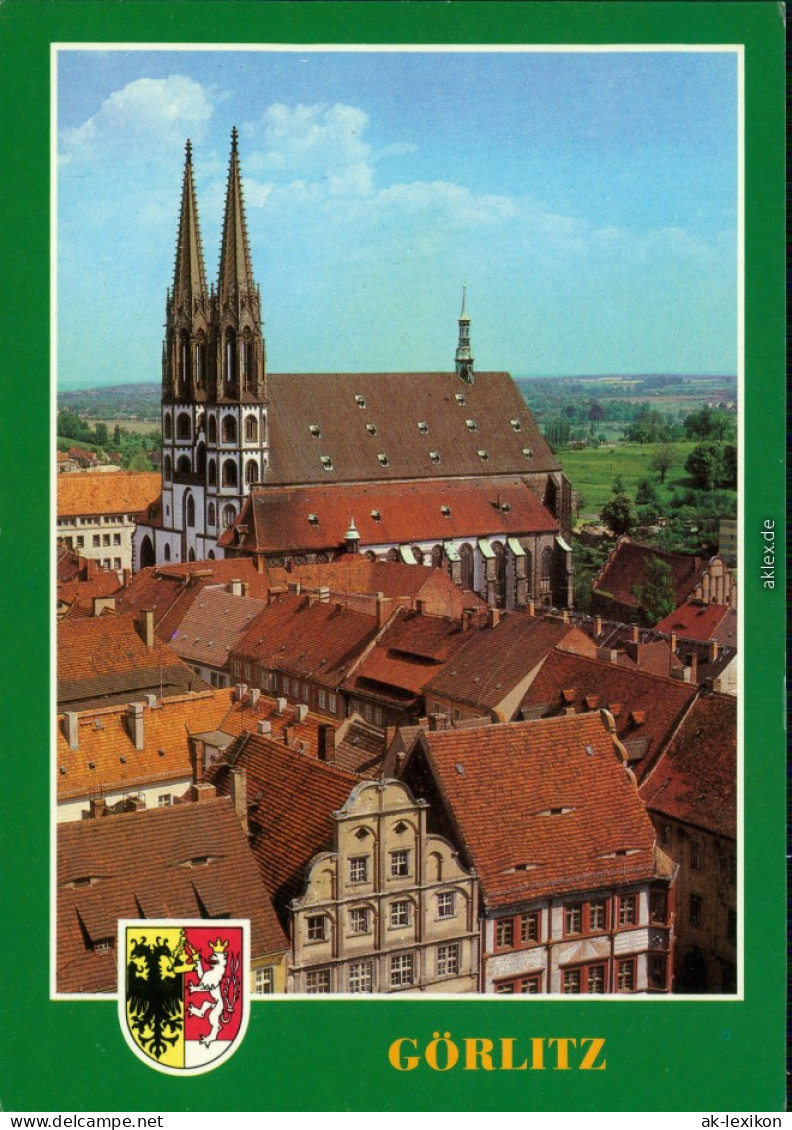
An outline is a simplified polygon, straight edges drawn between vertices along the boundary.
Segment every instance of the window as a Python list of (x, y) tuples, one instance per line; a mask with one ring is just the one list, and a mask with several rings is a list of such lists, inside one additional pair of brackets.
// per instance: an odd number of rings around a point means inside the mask
[(691, 870), (701, 870), (703, 865), (703, 848), (701, 843), (692, 839), (689, 843), (689, 864)]
[(401, 987), (413, 984), (413, 955), (410, 953), (396, 955), (390, 958), (390, 983), (391, 987)]
[(168, 793), (158, 795), (157, 800), (158, 807), (167, 807), (171, 806), (172, 802), (172, 794)]
[(372, 974), (372, 961), (351, 962), (349, 969), (349, 993), (369, 993), (373, 992)]
[(336, 709), (336, 695), (333, 693), (328, 693), (328, 709), (331, 713), (335, 713)]
[(572, 904), (564, 907), (564, 933), (568, 935), (573, 934), (580, 934), (582, 931), (582, 908), (581, 904)]
[(497, 921), (495, 926), (496, 934), (496, 948), (500, 949), (513, 947), (514, 941), (514, 924), (512, 919), (502, 919)]
[(76, 538), (76, 545), (78, 549), (84, 547), (84, 536), (79, 534)]
[(372, 436), (376, 436), (378, 433), (377, 427), (372, 423), (367, 423), (366, 426), (367, 433)]
[(237, 468), (236, 464), (233, 460), (229, 459), (222, 464), (222, 486), (235, 488), (237, 485)]
[(326, 969), (313, 971), (308, 973), (306, 979), (306, 992), (310, 994), (330, 993), (331, 989), (330, 984), (330, 970)]
[(650, 918), (653, 923), (666, 923), (668, 915), (667, 910), (667, 892), (664, 890), (652, 890), (650, 893)]
[(389, 459), (386, 453), (379, 453), (377, 457), (379, 462), (383, 466), (387, 466), (389, 463)]
[(452, 891), (440, 891), (437, 896), (437, 918), (442, 919), (453, 918), (455, 915), (455, 893)]
[(358, 935), (369, 933), (369, 912), (367, 908), (351, 908), (349, 912), (349, 927), (350, 933)]
[(471, 433), (475, 433), (477, 430), (477, 425), (474, 419), (468, 419), (465, 421), (467, 429)]
[(222, 514), (223, 524), (224, 528), (228, 528), (232, 526), (236, 517), (236, 512), (234, 506), (230, 505), (224, 507)]
[(236, 418), (230, 415), (226, 415), (222, 420), (221, 428), (222, 432), (222, 440), (226, 443), (232, 443), (236, 442), (237, 435)]
[(366, 402), (364, 396), (360, 394), (355, 394), (355, 402), (359, 408), (365, 408)]
[(333, 470), (333, 465), (332, 460), (330, 456), (323, 455), (319, 457), (323, 467), (327, 471)]
[(479, 449), (477, 453), (479, 457), (482, 461), (487, 461), (489, 459), (487, 450)]
[(521, 431), (521, 423), (519, 419), (511, 419), (510, 422), (512, 429), (516, 432)]
[(589, 931), (604, 930), (607, 928), (607, 905), (605, 900), (592, 900), (589, 904)]
[(256, 968), (254, 971), (254, 981), (253, 992), (257, 995), (266, 995), (274, 993), (274, 967), (270, 966)]
[(605, 994), (607, 986), (606, 966), (603, 962), (587, 965), (567, 968), (562, 971), (562, 992), (566, 994)]
[(408, 900), (398, 900), (390, 903), (390, 926), (394, 928), (409, 926), (409, 904)]
[(689, 917), (690, 925), (698, 927), (702, 925), (703, 900), (699, 895), (691, 894), (689, 898)]
[(448, 976), (458, 974), (459, 970), (460, 948), (459, 943), (452, 943), (438, 946), (437, 955), (436, 971), (438, 976)]
[(318, 705), (321, 710), (325, 709), (326, 705), (326, 693), (322, 688), (318, 692)]
[(390, 853), (390, 876), (394, 878), (408, 876), (410, 872), (410, 867), (409, 850), (405, 849), (399, 849)]
[(520, 919), (520, 939), (522, 943), (538, 942), (540, 938), (540, 912), (537, 911), (528, 913), (522, 915)]
[(428, 424), (422, 421), (418, 423), (418, 428), (419, 434), (424, 435), (428, 434)]
[(120, 533), (113, 533), (113, 545), (121, 545), (121, 537)]
[(309, 915), (306, 920), (306, 928), (307, 940), (316, 942), (326, 940), (326, 919), (325, 915)]
[(349, 881), (353, 883), (358, 882), (368, 882), (369, 878), (369, 856), (358, 856), (349, 858)]
[(619, 897), (618, 905), (618, 922), (619, 926), (631, 926), (637, 924), (637, 896), (633, 895)]
[(634, 990), (635, 986), (635, 960), (632, 958), (623, 960), (617, 962), (617, 992), (629, 992)]
[(566, 994), (580, 994), (582, 991), (582, 970), (579, 968), (565, 969), (562, 974), (562, 992)]
[(667, 987), (667, 960), (665, 955), (661, 954), (650, 954), (648, 963), (649, 983), (652, 988), (663, 989)]
[(430, 451), (429, 455), (431, 460), (433, 464), (438, 464), (440, 461), (440, 452), (435, 450), (436, 451)]
[(249, 414), (245, 419), (245, 438), (247, 442), (255, 442), (258, 437), (258, 426), (256, 418)]
[(541, 991), (541, 974), (534, 974), (495, 983), (494, 990), (496, 994), (539, 994)]
[(605, 992), (605, 966), (601, 964), (586, 967), (586, 987), (589, 994), (600, 994)]

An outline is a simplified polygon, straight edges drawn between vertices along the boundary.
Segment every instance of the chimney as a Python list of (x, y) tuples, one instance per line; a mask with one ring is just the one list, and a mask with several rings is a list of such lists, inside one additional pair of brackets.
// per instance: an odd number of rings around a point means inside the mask
[(330, 595), (330, 590), (328, 586), (319, 586), (316, 591), (319, 601), (323, 603), (329, 603)]
[(289, 725), (284, 725), (282, 732), (283, 744), (288, 747), (290, 746), (293, 736), (293, 727)]
[(238, 596), (244, 595), (242, 581), (235, 578), (229, 582), (228, 590), (231, 595)]
[(427, 612), (427, 603), (425, 599), (417, 599), (415, 602), (415, 609), (419, 615), (425, 615)]
[(89, 799), (89, 818), (92, 819), (103, 817), (108, 815), (108, 807), (105, 798), (101, 797), (97, 797)]
[(65, 712), (63, 719), (63, 733), (68, 742), (70, 749), (75, 750), (79, 748), (78, 721), (79, 717), (77, 712)]
[(111, 611), (115, 611), (115, 597), (111, 596), (107, 597), (93, 597), (93, 616), (96, 617), (106, 610)]
[(632, 625), (632, 642), (636, 643), (640, 643), (640, 631), (638, 625)]
[(190, 798), (193, 803), (201, 803), (216, 798), (217, 794), (216, 788), (213, 784), (206, 782), (199, 782), (191, 785), (190, 792)]
[(295, 706), (295, 722), (299, 724), (303, 723), (307, 716), (309, 708), (307, 704), (303, 703), (300, 703)]
[(443, 731), (449, 729), (449, 718), (445, 713), (439, 712), (430, 714), (428, 720), (430, 731)]
[(493, 607), (488, 607), (487, 612), (487, 626), (490, 628), (494, 628), (500, 622), (500, 610)]
[(285, 697), (277, 697), (276, 700), (276, 715), (283, 715), (287, 707), (287, 701)]
[(270, 735), (272, 729), (271, 722), (265, 719), (263, 720), (259, 720), (257, 726), (257, 733), (260, 735)]
[(248, 690), (247, 684), (243, 683), (236, 683), (235, 688), (234, 697), (237, 702), (241, 702)]
[(376, 622), (377, 628), (383, 627), (387, 619), (387, 612), (388, 604), (382, 592), (377, 592), (375, 595), (376, 617)]
[(472, 609), (463, 609), (461, 615), (461, 628), (462, 632), (467, 632), (470, 628), (472, 613)]
[(230, 790), (235, 812), (243, 828), (244, 833), (248, 835), (247, 802), (246, 769), (234, 766), (231, 771), (230, 778)]
[(594, 628), (595, 636), (598, 637), (602, 634), (602, 620), (601, 616), (596, 616), (594, 620)]
[(140, 702), (127, 704), (127, 724), (129, 733), (137, 750), (144, 750), (144, 721), (143, 716), (144, 704)]
[(694, 650), (690, 657), (690, 682), (697, 683), (697, 678), (698, 654)]
[(527, 612), (528, 616), (535, 617), (535, 603), (533, 599), (530, 599), (527, 604)]
[(261, 574), (265, 573), (265, 562), (263, 557), (257, 554), (254, 558), (255, 569), (258, 574)]
[(147, 648), (152, 648), (154, 645), (154, 612), (150, 610), (143, 610), (141, 614), (138, 628), (140, 636)]
[(318, 760), (324, 762), (333, 759), (329, 756), (335, 753), (336, 735), (335, 728), (329, 724), (324, 723), (319, 725), (318, 730)]
[(709, 653), (708, 658), (710, 662), (715, 662), (718, 658), (718, 654), (719, 650), (717, 641), (711, 640), (709, 643)]
[(300, 580), (289, 580), (287, 586), (287, 591), (294, 594), (299, 595), (301, 591), (301, 584)]
[(145, 699), (146, 705), (151, 709), (155, 709), (157, 706), (157, 699), (156, 694), (146, 694)]
[(257, 705), (261, 695), (260, 689), (255, 687), (250, 689), (249, 696), (249, 702), (252, 709)]
[(677, 637), (676, 633), (672, 631), (670, 634), (670, 647), (672, 652), (676, 652), (677, 648)]
[(566, 624), (570, 623), (568, 611), (563, 609), (561, 617), (562, 623)]

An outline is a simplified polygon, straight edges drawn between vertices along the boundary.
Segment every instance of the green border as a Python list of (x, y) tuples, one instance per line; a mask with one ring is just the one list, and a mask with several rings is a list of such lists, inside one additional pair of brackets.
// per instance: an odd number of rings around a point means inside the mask
[[(14, 873), (3, 881), (6, 953), (0, 1008), (5, 1053), (0, 1099), (4, 1111), (527, 1110), (776, 1111), (784, 1104), (784, 953), (783, 757), (784, 303), (783, 155), (784, 28), (777, 3), (432, 3), (144, 2), (8, 0), (0, 6), (0, 81), (3, 133), (0, 187), (5, 246), (0, 320), (4, 397), (0, 426), (4, 471), (0, 496), (0, 621), (4, 625), (5, 779), (1, 848)], [(745, 603), (745, 946), (744, 1002), (454, 1002), (268, 1003), (254, 1008), (245, 1044), (226, 1067), (186, 1081), (157, 1074), (131, 1057), (119, 1030), (115, 1004), (48, 1001), (48, 700), (49, 104), (50, 42), (106, 41), (146, 42), (515, 43), (744, 43), (746, 63), (746, 375), (745, 433), (746, 533), (741, 598)], [(427, 1041), (438, 1028), (454, 1036), (606, 1036), (609, 1067), (601, 1072), (396, 1072), (387, 1064), (387, 1046), (400, 1035)], [(763, 591), (759, 582), (761, 521), (773, 517), (779, 538), (776, 591)]]

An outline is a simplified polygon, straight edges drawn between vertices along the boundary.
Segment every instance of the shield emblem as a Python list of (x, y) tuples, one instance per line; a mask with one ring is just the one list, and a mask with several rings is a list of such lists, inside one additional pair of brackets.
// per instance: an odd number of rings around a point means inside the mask
[(249, 922), (238, 920), (120, 920), (119, 925), (119, 1018), (126, 1041), (135, 1054), (153, 1068), (171, 1074), (199, 1074), (217, 1067), (237, 1049), (245, 1033), (249, 1012)]

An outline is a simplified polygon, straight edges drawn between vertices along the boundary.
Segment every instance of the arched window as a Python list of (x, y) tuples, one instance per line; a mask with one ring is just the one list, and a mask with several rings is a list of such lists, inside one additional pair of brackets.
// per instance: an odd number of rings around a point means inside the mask
[(258, 437), (258, 424), (255, 416), (249, 414), (245, 419), (245, 439), (249, 442), (255, 442)]
[(195, 353), (195, 375), (196, 385), (199, 389), (204, 387), (206, 378), (206, 345), (204, 331), (199, 331), (196, 336)]
[(224, 443), (231, 443), (236, 442), (237, 434), (236, 420), (234, 416), (230, 415), (226, 415), (222, 421), (222, 439)]
[(227, 487), (236, 487), (238, 483), (237, 468), (236, 464), (233, 460), (229, 459), (223, 463), (222, 470), (222, 486)]
[(186, 525), (189, 527), (194, 527), (195, 523), (195, 502), (192, 494), (188, 494), (185, 501), (185, 515)]
[(468, 543), (464, 543), (459, 549), (459, 553), (461, 561), (461, 587), (466, 590), (473, 591), (474, 585), (474, 560), (473, 549)]
[(170, 456), (166, 455), (163, 461), (163, 478), (165, 482), (170, 482), (172, 479), (172, 461)]
[(180, 373), (182, 384), (187, 385), (190, 379), (191, 373), (191, 351), (189, 335), (186, 331), (182, 331), (180, 338)]
[(245, 465), (245, 484), (250, 485), (257, 482), (259, 477), (258, 472), (258, 464), (256, 460), (250, 458)]
[(168, 411), (164, 416), (163, 425), (163, 430), (164, 438), (168, 440), (172, 438), (172, 419), (171, 415)]
[(207, 510), (207, 523), (209, 527), (214, 527), (216, 523), (216, 508), (214, 503), (209, 503)]
[(215, 558), (215, 554), (214, 550), (209, 550), (208, 555), (208, 559), (214, 560)]
[(237, 379), (237, 339), (235, 331), (230, 327), (226, 332), (225, 371), (225, 376), (227, 384), (232, 385), (236, 383)]
[(183, 455), (179, 456), (176, 468), (177, 474), (185, 474), (189, 475), (191, 472), (191, 466), (190, 457), (184, 453)]
[(431, 553), (431, 565), (436, 568), (441, 567), (443, 558), (443, 550), (441, 545), (437, 544), (433, 546)]
[(226, 505), (223, 510), (223, 526), (228, 529), (234, 522), (236, 515), (236, 511), (234, 505)]
[(416, 562), (419, 566), (423, 564), (424, 556), (423, 552), (418, 546), (414, 545), (411, 548), (411, 549)]
[(505, 603), (506, 593), (506, 555), (503, 543), (494, 540), (491, 544), (495, 555), (495, 578), (496, 582), (495, 597), (499, 607)]
[(198, 444), (196, 451), (196, 473), (203, 476), (206, 472), (206, 449), (204, 443), (202, 442)]
[(176, 430), (177, 438), (189, 440), (191, 437), (191, 423), (189, 414), (183, 412), (178, 415), (176, 422)]
[(153, 545), (150, 537), (146, 535), (141, 542), (140, 551), (140, 561), (139, 568), (142, 569), (154, 565), (156, 560)]
[(552, 569), (553, 555), (552, 550), (547, 546), (542, 552), (541, 560), (542, 578), (549, 579), (552, 575)]
[(171, 559), (171, 549), (170, 545), (166, 543), (164, 547), (164, 560), (169, 563)]
[(208, 486), (217, 486), (217, 465), (215, 459), (210, 459), (208, 465), (207, 480)]
[(242, 384), (247, 391), (251, 391), (255, 387), (254, 354), (253, 343), (250, 329), (246, 327), (243, 332), (240, 353), (240, 357)]
[(399, 549), (393, 547), (387, 551), (386, 557), (386, 561), (391, 562), (398, 562), (400, 559)]
[(208, 422), (208, 442), (215, 445), (217, 441), (217, 423), (215, 415), (210, 415)]
[(194, 548), (191, 547), (188, 554), (188, 561), (192, 562), (196, 560), (195, 552)]

